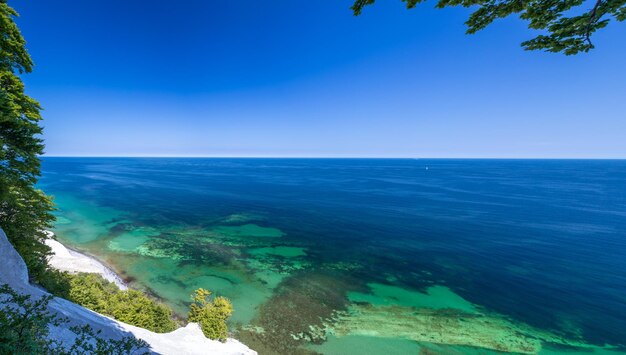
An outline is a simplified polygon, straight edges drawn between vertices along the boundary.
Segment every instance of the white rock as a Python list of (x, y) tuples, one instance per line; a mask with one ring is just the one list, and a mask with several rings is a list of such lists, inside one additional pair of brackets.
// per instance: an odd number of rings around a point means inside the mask
[[(62, 327), (50, 327), (50, 337), (65, 343), (73, 343), (75, 336), (68, 328), (72, 326), (89, 324), (95, 331), (101, 331), (100, 336), (113, 339), (119, 339), (125, 336), (132, 335), (147, 342), (152, 353), (163, 354), (203, 354), (232, 355), (239, 354), (252, 355), (257, 353), (235, 339), (229, 339), (224, 343), (207, 339), (202, 333), (198, 325), (193, 323), (169, 333), (161, 334), (120, 322), (94, 312), (61, 298), (55, 297), (49, 304), (49, 311), (61, 317), (67, 317), (70, 322)], [(0, 284), (7, 284), (16, 291), (23, 294), (28, 294), (37, 299), (47, 294), (46, 292), (29, 284), (26, 266), (23, 260), (8, 240), (4, 232), (0, 228)], [(73, 257), (72, 252), (64, 247), (67, 253), (59, 248), (59, 258)]]

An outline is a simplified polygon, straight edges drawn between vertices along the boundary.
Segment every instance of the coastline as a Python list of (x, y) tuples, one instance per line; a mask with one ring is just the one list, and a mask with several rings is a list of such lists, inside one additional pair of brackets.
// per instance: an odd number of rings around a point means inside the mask
[(60, 271), (66, 271), (70, 273), (78, 273), (82, 272), (89, 273), (97, 273), (107, 280), (114, 283), (122, 290), (128, 289), (128, 286), (119, 275), (109, 267), (94, 257), (72, 249), (66, 246), (54, 238), (54, 233), (50, 231), (45, 231), (49, 238), (44, 242), (52, 249), (52, 254), (48, 259), (48, 264), (52, 267)]
[[(146, 341), (148, 346), (143, 350), (150, 354), (161, 354), (166, 355), (183, 354), (254, 355), (258, 353), (235, 339), (229, 338), (224, 343), (206, 338), (197, 323), (189, 323), (185, 326), (168, 333), (155, 333), (151, 331), (124, 323), (92, 311), (70, 301), (57, 297), (53, 297), (48, 306), (49, 311), (53, 314), (68, 320), (69, 324), (49, 324), (49, 338), (65, 343), (73, 343), (77, 335), (67, 329), (71, 326), (77, 326), (81, 327), (88, 325), (104, 338), (118, 340), (130, 336)], [(25, 262), (12, 245), (0, 227), (0, 281), (0, 285), (5, 284), (17, 292), (37, 299), (50, 294), (45, 290), (29, 283), (28, 271)], [(68, 248), (57, 249), (61, 257), (73, 256)], [(88, 259), (95, 260), (83, 254), (82, 260)]]

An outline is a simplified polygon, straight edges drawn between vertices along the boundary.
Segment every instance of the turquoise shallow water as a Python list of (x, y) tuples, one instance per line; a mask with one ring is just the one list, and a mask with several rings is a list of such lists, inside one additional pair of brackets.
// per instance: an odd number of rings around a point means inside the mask
[(231, 299), (235, 307), (232, 325), (237, 337), (261, 353), (390, 354), (433, 353), (484, 354), (506, 352), (531, 353), (623, 353), (626, 336), (626, 161), (281, 159), (227, 159), (45, 158), (41, 188), (54, 196), (59, 207), (56, 231), (61, 241), (100, 257), (136, 286), (151, 291), (184, 316), (193, 290), (203, 286)]

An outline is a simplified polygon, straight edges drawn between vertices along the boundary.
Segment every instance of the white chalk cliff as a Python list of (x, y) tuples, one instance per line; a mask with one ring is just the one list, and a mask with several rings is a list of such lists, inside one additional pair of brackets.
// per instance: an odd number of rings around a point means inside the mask
[[(50, 312), (59, 316), (68, 318), (71, 322), (61, 327), (50, 326), (50, 337), (66, 343), (73, 343), (74, 333), (70, 331), (69, 327), (76, 325), (80, 326), (89, 325), (96, 331), (101, 331), (100, 335), (104, 338), (117, 339), (131, 335), (148, 343), (150, 347), (149, 351), (156, 354), (258, 354), (235, 339), (229, 339), (224, 343), (207, 339), (195, 322), (169, 333), (161, 334), (123, 323), (99, 314), (64, 299), (56, 297), (48, 304)], [(28, 273), (25, 263), (21, 257), (9, 242), (4, 232), (0, 228), (0, 284), (7, 284), (16, 291), (22, 294), (29, 294), (34, 300), (47, 294), (46, 292), (30, 284), (28, 278)]]

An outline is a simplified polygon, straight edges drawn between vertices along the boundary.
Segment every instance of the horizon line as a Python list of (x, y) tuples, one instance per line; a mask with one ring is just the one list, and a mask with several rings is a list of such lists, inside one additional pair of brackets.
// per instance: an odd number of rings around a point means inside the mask
[(626, 158), (594, 157), (482, 157), (478, 156), (474, 157), (405, 157), (399, 156), (395, 157), (391, 156), (387, 157), (365, 156), (297, 156), (212, 156), (208, 155), (204, 156), (194, 155), (44, 155), (39, 156), (43, 158), (153, 158), (158, 159), (177, 158), (200, 159), (292, 159), (397, 159), (420, 160), (434, 160), (439, 159), (443, 160), (447, 159), (466, 160), (626, 160)]

